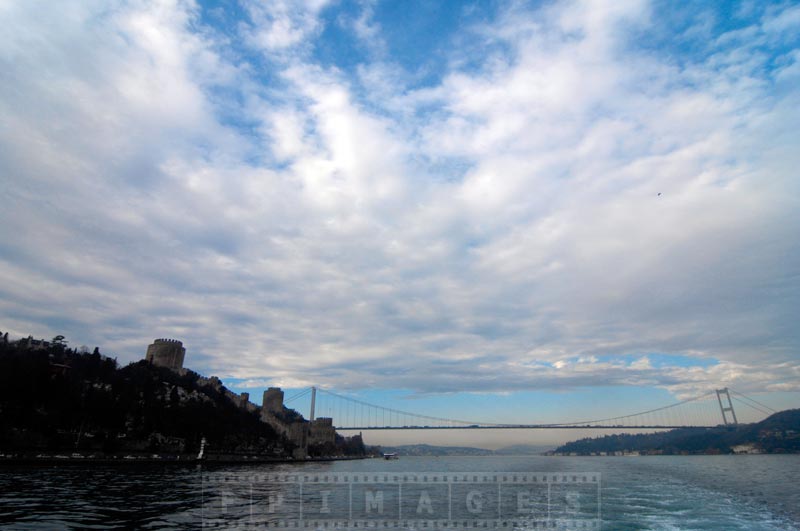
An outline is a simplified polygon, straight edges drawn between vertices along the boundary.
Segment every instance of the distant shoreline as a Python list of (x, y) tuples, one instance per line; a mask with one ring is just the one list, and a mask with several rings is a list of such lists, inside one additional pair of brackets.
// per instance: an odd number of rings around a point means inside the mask
[(586, 454), (569, 455), (557, 454), (541, 454), (546, 457), (561, 458), (573, 458), (577, 457), (584, 458), (602, 458), (606, 457), (611, 458), (625, 458), (640, 457), (644, 458), (657, 457), (683, 457), (738, 456), (770, 456), (779, 455), (783, 456), (790, 455), (800, 455), (800, 452), (791, 451), (793, 452), (778, 452), (736, 453), (732, 452), (728, 453), (662, 453), (664, 454), (651, 453), (612, 455)]

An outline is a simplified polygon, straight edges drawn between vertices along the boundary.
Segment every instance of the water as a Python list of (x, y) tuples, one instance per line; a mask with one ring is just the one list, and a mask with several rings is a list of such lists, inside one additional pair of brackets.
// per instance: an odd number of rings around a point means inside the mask
[[(245, 526), (252, 519), (253, 505), (263, 510), (271, 496), (286, 494), (290, 506), (292, 499), (291, 489), (261, 480), (277, 473), (313, 475), (318, 474), (348, 473), (475, 472), (496, 473), (557, 472), (572, 473), (599, 472), (601, 479), (601, 530), (800, 530), (800, 456), (784, 455), (747, 456), (557, 457), (428, 457), (320, 463), (243, 466), (188, 467), (147, 465), (108, 466), (92, 465), (36, 466), (3, 466), (0, 470), (0, 529), (197, 529), (224, 511), (223, 527)], [(347, 502), (335, 491), (329, 499), (334, 512)], [(209, 482), (207, 478), (231, 478), (231, 483)], [(456, 510), (455, 518), (465, 518), (466, 512)]]

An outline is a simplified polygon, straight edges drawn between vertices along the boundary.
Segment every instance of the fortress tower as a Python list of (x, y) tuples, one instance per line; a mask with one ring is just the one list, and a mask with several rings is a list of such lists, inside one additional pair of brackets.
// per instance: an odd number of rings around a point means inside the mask
[(280, 388), (270, 387), (263, 393), (262, 409), (267, 412), (280, 415), (283, 411), (284, 392)]
[(181, 341), (173, 339), (155, 339), (153, 343), (148, 346), (146, 353), (145, 360), (156, 366), (166, 367), (176, 371), (182, 369), (186, 350), (183, 346)]

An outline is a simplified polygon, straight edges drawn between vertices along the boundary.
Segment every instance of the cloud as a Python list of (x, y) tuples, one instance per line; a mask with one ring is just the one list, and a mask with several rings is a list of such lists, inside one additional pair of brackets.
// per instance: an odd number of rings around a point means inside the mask
[(319, 14), (329, 0), (303, 0), (299, 2), (284, 1), (260, 2), (252, 0), (242, 1), (251, 21), (243, 23), (245, 37), (250, 44), (269, 53), (281, 51), (301, 45), (305, 42), (320, 29)]
[[(445, 69), (425, 85), (380, 37), (388, 23), (369, 4), (345, 18), (360, 27), (361, 45), (373, 38), (380, 45), (353, 70), (316, 62), (313, 47), (326, 45), (325, 2), (245, 2), (234, 29), (213, 22), (196, 2), (162, 1), (41, 5), (34, 2), (3, 6), (0, 17), (7, 30), (0, 38), (0, 163), (3, 196), (0, 280), (2, 327), (20, 335), (61, 333), (133, 361), (153, 337), (179, 337), (187, 344), (189, 367), (262, 386), (319, 384), (337, 389), (402, 388), (422, 393), (489, 392), (623, 385), (665, 387), (681, 397), (725, 384), (743, 390), (798, 390), (798, 285), (796, 144), (798, 55), (795, 8), (770, 5), (733, 28), (715, 25), (710, 11), (685, 28), (647, 2), (617, 2), (611, 10), (575, 1), (532, 9), (517, 4), (447, 33), (472, 44), (449, 51)], [(689, 43), (700, 32), (706, 47), (662, 50), (664, 34)], [(683, 355), (697, 365), (652, 365), (651, 354)]]

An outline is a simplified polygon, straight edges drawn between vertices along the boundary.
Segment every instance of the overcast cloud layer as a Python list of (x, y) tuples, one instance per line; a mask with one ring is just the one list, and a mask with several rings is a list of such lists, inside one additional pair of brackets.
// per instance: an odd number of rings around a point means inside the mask
[(680, 396), (726, 384), (742, 390), (800, 390), (800, 147), (800, 6), (742, 2), (715, 13), (702, 4), (652, 5), (645, 1), (514, 3), (490, 10), (484, 5), (449, 5), (447, 14), (410, 6), (402, 22), (390, 16), (387, 4), (244, 0), (219, 7), (184, 1), (0, 1), (0, 329), (16, 336), (65, 334), (75, 347), (84, 342), (128, 361), (140, 358), (153, 337), (180, 337), (189, 349), (187, 365), (201, 372), (246, 380), (244, 386), (317, 384), (337, 389), (388, 388), (430, 393), (472, 390), (487, 392), (617, 384), (663, 386)]

